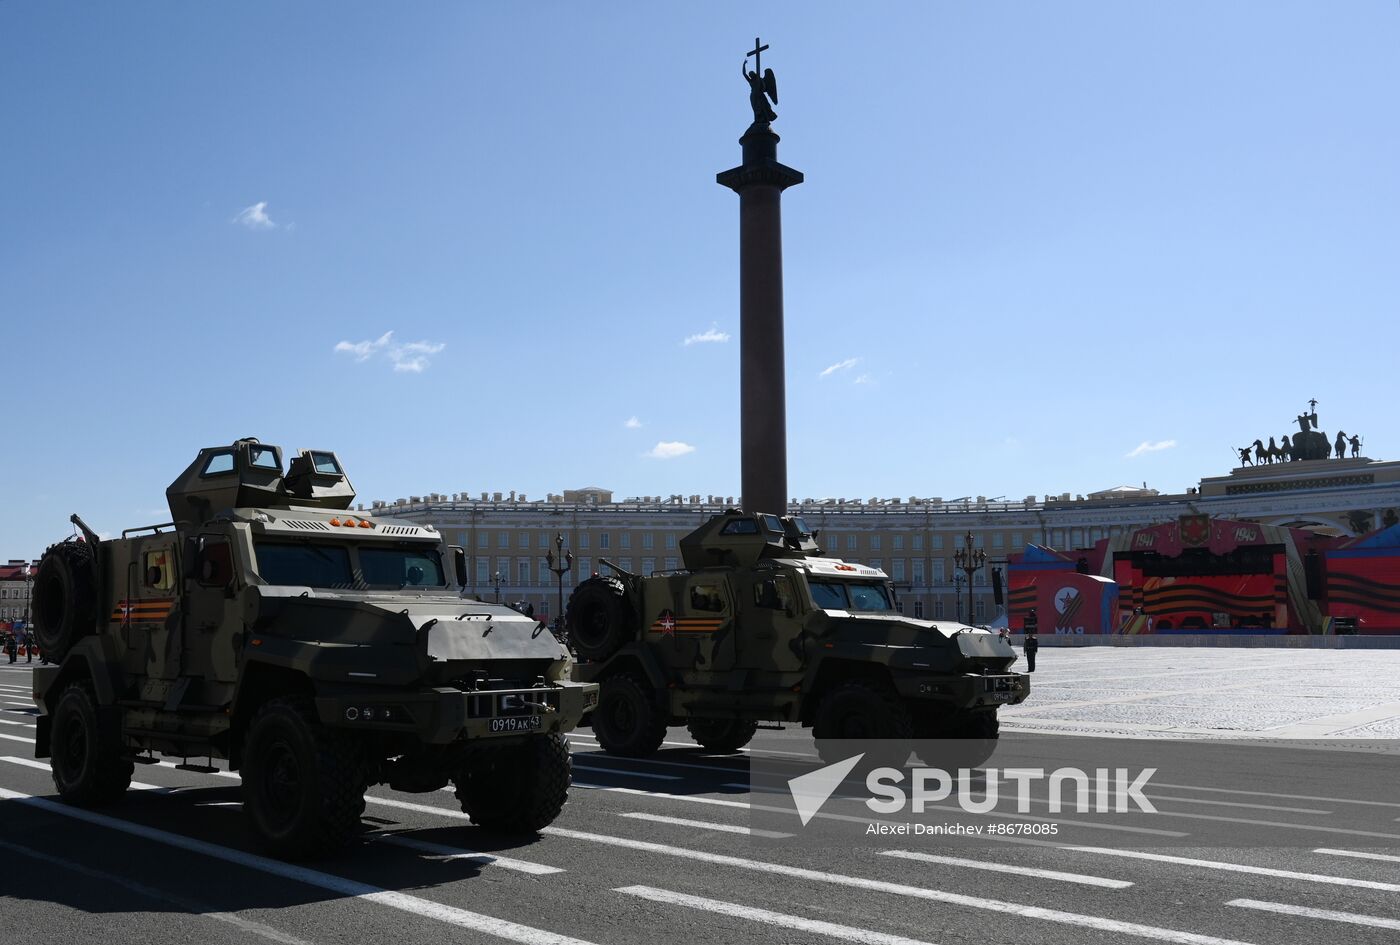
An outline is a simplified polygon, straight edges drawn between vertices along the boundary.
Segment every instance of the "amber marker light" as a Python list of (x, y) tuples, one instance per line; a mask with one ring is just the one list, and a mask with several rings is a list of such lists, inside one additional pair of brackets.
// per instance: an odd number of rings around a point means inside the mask
[(365, 520), (360, 520), (357, 527), (364, 528), (372, 528), (371, 523)]

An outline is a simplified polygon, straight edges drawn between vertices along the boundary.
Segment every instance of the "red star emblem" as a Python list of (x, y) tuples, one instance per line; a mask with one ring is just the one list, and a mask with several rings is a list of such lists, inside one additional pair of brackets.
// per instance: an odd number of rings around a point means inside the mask
[(662, 613), (659, 623), (662, 635), (669, 635), (674, 636), (676, 625), (675, 618), (669, 610)]

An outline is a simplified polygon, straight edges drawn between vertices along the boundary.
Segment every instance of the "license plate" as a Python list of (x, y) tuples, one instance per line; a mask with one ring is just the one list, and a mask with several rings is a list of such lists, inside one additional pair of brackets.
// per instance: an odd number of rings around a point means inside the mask
[(493, 734), (512, 733), (539, 730), (541, 723), (541, 716), (537, 715), (530, 716), (493, 718), (489, 720), (489, 732)]

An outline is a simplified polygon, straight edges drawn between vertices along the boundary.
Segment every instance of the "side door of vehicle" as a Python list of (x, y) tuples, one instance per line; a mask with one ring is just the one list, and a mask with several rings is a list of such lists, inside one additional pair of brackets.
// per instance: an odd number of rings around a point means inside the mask
[[(237, 679), (237, 656), (241, 652), (243, 629), (239, 604), (236, 593), (233, 549), (228, 537), (217, 534), (201, 534), (189, 543), (191, 563), (185, 579), (187, 609), (183, 626), (186, 672), (209, 684), (233, 685)], [(205, 697), (222, 702), (221, 695), (232, 696), (231, 689), (228, 693), (208, 692)]]
[(108, 620), (121, 628), (121, 634), (127, 642), (130, 661), (141, 666), (140, 671), (150, 679), (173, 680), (180, 676), (182, 667), (182, 617), (178, 603), (178, 560), (174, 533), (164, 533), (133, 540), (124, 575), (113, 575), (118, 587), (117, 599)]
[(799, 601), (791, 575), (780, 572), (760, 572), (750, 575), (740, 589), (742, 599), (741, 666), (759, 671), (791, 672), (801, 670), (805, 664), (805, 640)]

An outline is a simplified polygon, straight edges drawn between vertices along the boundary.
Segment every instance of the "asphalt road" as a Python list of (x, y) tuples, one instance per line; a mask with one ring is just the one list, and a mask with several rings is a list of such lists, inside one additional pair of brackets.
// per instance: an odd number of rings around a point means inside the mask
[[(497, 838), (467, 823), (448, 792), (409, 796), (374, 787), (366, 809), (366, 843), (342, 857), (293, 866), (259, 856), (244, 828), (236, 775), (181, 772), (165, 766), (137, 766), (137, 784), (121, 805), (94, 813), (56, 803), (46, 763), (32, 761), (33, 711), (28, 704), (28, 668), (0, 665), (0, 941), (69, 943), (95, 936), (112, 943), (338, 942), (717, 943), (867, 942), (1020, 943), (1176, 942), (1181, 943), (1393, 943), (1400, 940), (1400, 847), (1362, 846), (1322, 834), (1315, 845), (1259, 849), (1117, 847), (1073, 849), (1047, 844), (1005, 842), (947, 859), (930, 843), (832, 850), (749, 837), (748, 760), (701, 754), (678, 729), (655, 760), (629, 761), (602, 756), (586, 733), (573, 738), (576, 784), (565, 812), (541, 837), (526, 840)], [(1037, 684), (1069, 691), (1085, 660), (1054, 666), (1059, 653), (1044, 651)], [(1105, 651), (1093, 669), (1112, 679), (1142, 673), (1140, 651)], [(803, 732), (762, 733), (759, 745), (797, 757), (811, 750)], [(1400, 817), (1400, 791), (1391, 796), (1306, 802), (1319, 819), (1350, 799), (1381, 803), (1387, 820)], [(1241, 814), (1239, 803), (1279, 801), (1200, 794), (1192, 802), (1225, 817)], [(1284, 678), (1315, 653), (1268, 653)], [(1186, 673), (1170, 691), (1201, 689), (1205, 665), (1189, 663)], [(1340, 715), (1320, 704), (1279, 725)], [(1386, 705), (1395, 693), (1375, 693), (1371, 704)]]

